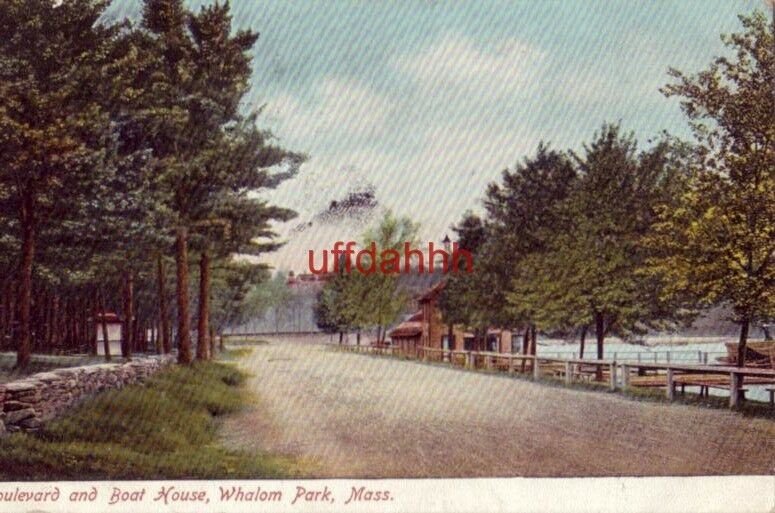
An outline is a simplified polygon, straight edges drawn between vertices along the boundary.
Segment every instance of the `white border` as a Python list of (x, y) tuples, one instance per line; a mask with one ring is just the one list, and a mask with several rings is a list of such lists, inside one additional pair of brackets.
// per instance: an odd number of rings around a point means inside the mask
[[(57, 502), (14, 501), (0, 500), (0, 511), (6, 513), (25, 512), (115, 512), (120, 513), (165, 512), (185, 513), (220, 512), (402, 512), (589, 512), (657, 512), (674, 513), (701, 512), (770, 513), (775, 511), (775, 476), (719, 476), (715, 477), (569, 478), (548, 479), (524, 478), (368, 480), (347, 479), (341, 480), (173, 481), (33, 482), (0, 482), (0, 498), (9, 493), (36, 493), (59, 490)], [(233, 486), (246, 490), (280, 490), (284, 496), (277, 502), (225, 502), (220, 500), (220, 488)], [(205, 491), (209, 502), (181, 502), (154, 500), (163, 487), (190, 493)], [(374, 491), (389, 491), (392, 499), (385, 501), (363, 501), (346, 503), (354, 486)], [(144, 489), (143, 500), (110, 504), (114, 488), (137, 495)], [(318, 494), (318, 501), (293, 500), (300, 486), (311, 492), (330, 490), (329, 494)], [(93, 501), (71, 502), (70, 497), (75, 491), (97, 496)]]

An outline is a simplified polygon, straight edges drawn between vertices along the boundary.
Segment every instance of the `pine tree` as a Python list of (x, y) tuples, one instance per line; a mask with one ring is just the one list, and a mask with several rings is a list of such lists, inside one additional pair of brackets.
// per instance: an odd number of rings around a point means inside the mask
[(53, 229), (72, 213), (73, 208), (83, 204), (92, 186), (100, 181), (100, 170), (111, 170), (110, 154), (104, 150), (114, 130), (110, 123), (109, 106), (115, 94), (110, 88), (114, 84), (112, 62), (115, 57), (112, 48), (118, 35), (118, 27), (102, 25), (99, 21), (105, 11), (106, 1), (76, 0), (56, 4), (48, 0), (9, 0), (0, 4), (0, 106), (0, 191), (0, 216), (12, 221), (9, 227), (18, 244), (18, 296), (17, 300), (19, 328), (14, 338), (17, 349), (17, 365), (23, 367), (29, 363), (32, 339), (31, 310), (34, 267), (41, 231)]
[[(135, 135), (138, 143), (152, 147), (158, 173), (157, 187), (166, 195), (162, 200), (170, 214), (175, 233), (177, 281), (178, 339), (178, 356), (181, 363), (191, 362), (190, 314), (189, 309), (189, 235), (199, 227), (217, 223), (219, 217), (203, 210), (214, 207), (218, 199), (228, 191), (244, 195), (246, 190), (222, 173), (229, 166), (215, 166), (215, 156), (220, 155), (222, 145), (229, 144), (227, 130), (240, 120), (240, 101), (247, 90), (251, 70), (249, 53), (258, 38), (256, 33), (249, 31), (232, 32), (229, 4), (217, 4), (205, 7), (195, 14), (188, 11), (180, 0), (146, 0), (143, 15), (143, 31), (137, 34), (137, 49), (160, 58), (144, 61), (142, 92), (134, 99), (138, 106), (129, 135)], [(255, 168), (249, 169), (254, 175), (249, 182), (272, 179)], [(266, 159), (269, 167), (271, 144), (256, 153)], [(209, 257), (204, 254), (200, 261), (206, 278)], [(200, 332), (207, 331), (207, 313), (203, 311)], [(204, 357), (206, 340), (202, 340), (200, 356)], [(231, 159), (232, 170), (240, 167)], [(205, 283), (203, 297), (207, 297), (208, 288)], [(247, 158), (252, 162), (257, 158), (254, 154)]]

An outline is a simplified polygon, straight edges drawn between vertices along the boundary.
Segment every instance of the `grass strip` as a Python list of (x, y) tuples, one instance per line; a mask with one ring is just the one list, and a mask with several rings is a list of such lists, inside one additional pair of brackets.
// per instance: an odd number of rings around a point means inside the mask
[(248, 398), (240, 387), (247, 376), (234, 366), (216, 362), (204, 362), (186, 366), (174, 366), (161, 372), (144, 383), (101, 393), (84, 401), (62, 416), (48, 423), (42, 431), (33, 434), (17, 433), (0, 439), (0, 480), (177, 479), (272, 478), (290, 477), (295, 474), (294, 463), (288, 459), (264, 454), (252, 454), (226, 449), (217, 440), (218, 423), (223, 416), (238, 411), (247, 404)]

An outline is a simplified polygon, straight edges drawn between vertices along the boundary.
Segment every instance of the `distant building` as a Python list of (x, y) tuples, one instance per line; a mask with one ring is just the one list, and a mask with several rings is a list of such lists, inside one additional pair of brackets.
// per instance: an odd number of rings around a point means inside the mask
[[(105, 312), (104, 319), (107, 328), (110, 353), (112, 356), (121, 355), (121, 343), (122, 337), (123, 321), (116, 313), (110, 312)], [(102, 328), (103, 320), (103, 315), (99, 313), (94, 317), (97, 324), (97, 355), (105, 355), (104, 346), (104, 341)]]
[(440, 281), (417, 297), (417, 303), (420, 309), (408, 319), (389, 332), (392, 342), (406, 352), (414, 352), (419, 347), (429, 347), (437, 349), (454, 350), (471, 350), (509, 353), (515, 350), (512, 343), (513, 337), (511, 330), (495, 329), (489, 329), (483, 339), (477, 340), (474, 334), (467, 331), (459, 325), (450, 326), (444, 323), (438, 305), (438, 299), (445, 286), (445, 281)]
[(422, 346), (421, 341), (424, 330), (423, 311), (418, 311), (405, 321), (401, 323), (389, 333), (393, 345), (400, 347), (402, 351), (407, 353), (416, 351), (417, 347)]

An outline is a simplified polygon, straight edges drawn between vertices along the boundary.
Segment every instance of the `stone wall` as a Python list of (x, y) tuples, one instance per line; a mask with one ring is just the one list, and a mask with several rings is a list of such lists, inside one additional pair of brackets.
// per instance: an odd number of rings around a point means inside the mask
[(143, 357), (124, 363), (110, 363), (64, 368), (32, 375), (16, 381), (0, 385), (0, 433), (22, 431), (37, 431), (45, 421), (49, 420), (62, 412), (84, 397), (106, 389), (113, 389), (140, 382), (173, 362), (175, 358), (170, 355)]

